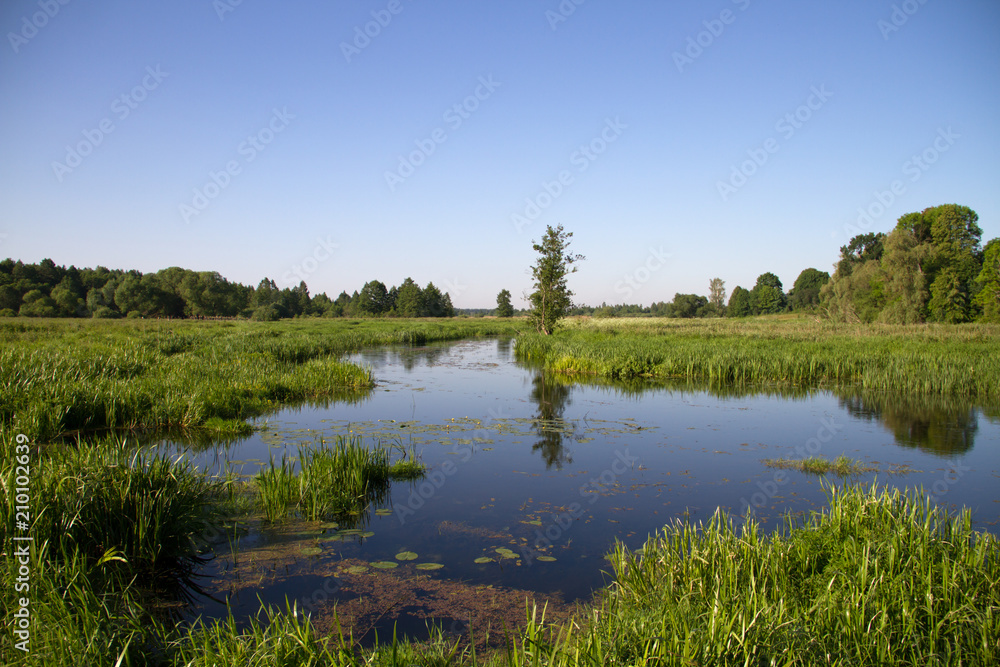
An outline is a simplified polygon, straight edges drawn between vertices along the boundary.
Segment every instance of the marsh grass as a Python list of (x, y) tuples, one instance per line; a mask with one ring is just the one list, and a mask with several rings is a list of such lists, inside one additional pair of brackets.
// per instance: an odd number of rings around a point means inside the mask
[(720, 510), (705, 524), (675, 522), (650, 539), (638, 553), (618, 545), (610, 555), (616, 578), (605, 600), (588, 619), (566, 625), (559, 640), (539, 647), (526, 639), (522, 646), (540, 659), (509, 664), (691, 665), (695, 664), (878, 665), (988, 665), (1000, 661), (1000, 554), (995, 537), (972, 531), (969, 511), (952, 516), (919, 493), (872, 488), (828, 489), (829, 509), (811, 515), (803, 524), (788, 516), (783, 530), (765, 538), (751, 515), (740, 528)]
[(412, 450), (409, 457), (390, 465), (390, 449), (377, 442), (368, 448), (359, 437), (338, 436), (331, 444), (321, 438), (317, 446), (300, 449), (296, 467), (287, 457), (276, 463), (273, 459), (254, 477), (265, 518), (269, 521), (278, 521), (293, 513), (307, 520), (313, 521), (359, 514), (369, 505), (381, 503), (387, 493), (390, 480), (394, 478), (412, 479), (423, 475), (424, 467), (416, 458)]
[(832, 461), (823, 457), (811, 457), (804, 459), (763, 459), (762, 463), (769, 467), (783, 469), (791, 469), (806, 473), (818, 475), (824, 475), (831, 473), (841, 477), (853, 476), (877, 470), (875, 466), (869, 465), (859, 460), (852, 459), (844, 455), (840, 455)]
[[(97, 445), (55, 446), (48, 452), (45, 464), (36, 466), (32, 482), (35, 505), (31, 534), (37, 544), (49, 544), (48, 555), (52, 558), (83, 556), (91, 564), (101, 561), (119, 566), (105, 566), (106, 575), (118, 571), (120, 576), (105, 580), (105, 586), (123, 586), (135, 583), (145, 586), (186, 577), (199, 560), (200, 537), (212, 528), (213, 516), (211, 506), (221, 492), (220, 483), (207, 477), (184, 460), (137, 449), (125, 441), (112, 440)], [(14, 515), (12, 502), (3, 506), (5, 525), (13, 525)], [(9, 476), (3, 486), (9, 486)]]
[(1000, 327), (993, 325), (843, 325), (799, 319), (774, 318), (746, 320), (667, 320), (661, 319), (571, 320), (557, 336), (519, 335), (515, 349), (518, 359), (535, 363), (551, 371), (573, 374), (588, 374), (611, 379), (650, 378), (683, 378), (703, 381), (714, 387), (766, 386), (835, 387), (851, 386), (866, 392), (962, 397), (994, 405), (1000, 403)]
[(70, 432), (96, 432), (100, 430), (174, 428), (201, 429), (227, 434), (247, 429), (238, 423), (270, 412), (289, 402), (354, 398), (371, 390), (373, 379), (369, 369), (341, 361), (345, 354), (365, 348), (390, 344), (420, 345), (433, 341), (514, 334), (513, 324), (493, 320), (401, 321), (341, 321), (308, 319), (277, 323), (164, 321), (17, 320), (0, 324), (0, 431), (26, 434), (33, 439), (48, 440)]
[[(36, 664), (113, 664), (120, 655), (124, 664), (142, 664), (159, 640), (149, 632), (148, 623), (155, 614), (166, 613), (164, 603), (182, 599), (192, 590), (189, 577), (201, 559), (201, 548), (216, 529), (215, 501), (225, 495), (224, 483), (207, 477), (186, 462), (138, 449), (123, 441), (112, 439), (97, 443), (49, 446), (44, 453), (35, 450), (31, 473), (31, 514), (30, 595), (33, 624), (31, 655)], [(21, 592), (16, 591), (16, 575), (23, 563), (14, 558), (13, 549), (5, 544), (0, 575), (1, 595), (6, 609), (13, 609)], [(0, 520), (5, 528), (15, 526), (16, 507), (13, 490), (13, 467), (4, 466), (0, 481)], [(4, 633), (0, 646), (12, 657), (11, 633)], [(6, 441), (5, 451), (13, 450), (11, 441)]]

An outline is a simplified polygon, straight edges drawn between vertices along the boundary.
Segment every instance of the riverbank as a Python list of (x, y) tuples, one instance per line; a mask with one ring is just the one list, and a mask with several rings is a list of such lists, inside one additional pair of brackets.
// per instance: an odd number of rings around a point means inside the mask
[(616, 379), (644, 378), (655, 379), (680, 378), (703, 381), (714, 387), (764, 385), (834, 388), (857, 385), (861, 390), (963, 398), (994, 405), (1000, 402), (1000, 326), (983, 324), (955, 325), (872, 325), (840, 324), (797, 317), (783, 316), (742, 319), (683, 320), (651, 318), (571, 319), (557, 336), (525, 335), (518, 338), (516, 352), (519, 360), (529, 361), (551, 372)]

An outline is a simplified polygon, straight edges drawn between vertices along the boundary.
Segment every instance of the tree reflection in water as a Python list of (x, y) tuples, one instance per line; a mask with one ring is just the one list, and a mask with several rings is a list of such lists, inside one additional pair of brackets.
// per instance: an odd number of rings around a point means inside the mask
[(547, 469), (554, 466), (560, 470), (565, 463), (572, 463), (572, 453), (567, 450), (563, 440), (566, 435), (573, 437), (575, 424), (567, 423), (563, 418), (564, 411), (571, 401), (572, 385), (539, 371), (533, 376), (530, 400), (537, 405), (537, 413), (534, 417), (533, 426), (540, 439), (532, 447), (533, 451), (540, 451)]

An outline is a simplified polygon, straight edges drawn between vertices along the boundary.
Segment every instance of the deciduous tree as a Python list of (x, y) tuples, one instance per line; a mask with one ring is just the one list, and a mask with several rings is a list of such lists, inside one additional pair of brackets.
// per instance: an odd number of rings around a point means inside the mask
[(533, 249), (540, 254), (531, 270), (534, 290), (528, 298), (531, 305), (530, 318), (537, 331), (546, 335), (551, 334), (559, 320), (563, 318), (571, 307), (573, 293), (567, 286), (567, 276), (577, 270), (576, 263), (585, 259), (583, 255), (568, 253), (572, 232), (566, 232), (561, 225), (554, 228), (548, 225), (540, 243), (533, 243)]
[(505, 318), (512, 317), (514, 313), (514, 310), (511, 301), (511, 294), (507, 289), (502, 289), (497, 296), (497, 317)]

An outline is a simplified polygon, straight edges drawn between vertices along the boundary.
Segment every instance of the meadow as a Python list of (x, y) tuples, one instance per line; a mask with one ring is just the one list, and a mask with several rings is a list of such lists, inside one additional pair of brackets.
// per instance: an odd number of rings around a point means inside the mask
[[(133, 444), (133, 432), (175, 428), (221, 437), (250, 428), (246, 420), (298, 401), (350, 400), (372, 389), (371, 372), (343, 361), (344, 354), (367, 347), (493, 336), (517, 337), (516, 354), (567, 378), (683, 378), (704, 380), (718, 386), (840, 387), (854, 385), (918, 395), (961, 396), (996, 404), (1000, 367), (995, 325), (876, 327), (773, 318), (741, 321), (571, 320), (555, 337), (526, 333), (524, 320), (360, 321), (297, 320), (278, 323), (163, 321), (8, 321), (0, 324), (0, 413), (2, 516), (5, 534), (15, 534), (18, 453), (29, 451), (32, 552), (30, 562), (33, 627), (30, 655), (18, 652), (9, 628), (0, 639), (0, 661), (45, 665), (454, 665), (931, 664), (952, 665), (995, 664), (1000, 657), (1000, 550), (994, 536), (971, 531), (968, 511), (952, 516), (918, 493), (830, 487), (828, 508), (803, 520), (789, 518), (780, 532), (764, 536), (751, 516), (739, 528), (721, 512), (705, 524), (672, 523), (634, 553), (619, 545), (609, 556), (616, 581), (570, 622), (546, 622), (543, 609), (526, 608), (526, 630), (508, 633), (503, 651), (477, 656), (474, 644), (438, 639), (416, 645), (386, 637), (380, 647), (360, 651), (349, 638), (321, 636), (295, 608), (263, 608), (249, 629), (239, 629), (232, 618), (183, 626), (176, 611), (198, 586), (187, 578), (201, 560), (230, 545), (227, 538), (240, 518), (255, 513), (274, 523), (291, 516), (320, 521), (356, 512), (396, 476), (420, 475), (419, 465), (402, 451), (395, 462), (379, 443), (343, 438), (300, 453), (298, 462), (273, 461), (248, 483), (225, 474), (209, 477), (184, 461), (149, 452)], [(0, 570), (4, 609), (15, 609), (20, 562), (6, 539)]]

